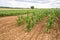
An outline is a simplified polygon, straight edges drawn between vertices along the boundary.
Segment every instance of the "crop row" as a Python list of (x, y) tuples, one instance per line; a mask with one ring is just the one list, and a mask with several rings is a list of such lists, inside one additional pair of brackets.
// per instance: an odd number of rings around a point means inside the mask
[(28, 11), (28, 13), (32, 13), (34, 10), (29, 9), (29, 10), (21, 10), (23, 9), (19, 10), (14, 10), (10, 9), (12, 10), (0, 10), (0, 17), (7, 16), (13, 16), (17, 15), (26, 14), (27, 12)]
[(49, 14), (48, 13), (47, 11), (49, 10), (40, 10), (38, 13), (38, 9), (37, 11), (30, 14), (26, 14), (26, 16), (20, 15), (18, 17), (17, 21), (18, 25), (20, 25), (24, 23), (26, 24), (26, 30), (29, 31), (34, 27), (34, 25), (40, 22), (40, 20), (43, 20), (41, 19), (45, 17)]
[[(55, 17), (58, 17), (56, 18), (60, 19), (60, 9), (40, 9), (39, 11), (37, 10), (30, 14), (26, 14), (27, 16), (26, 17), (22, 16), (18, 16), (18, 18), (17, 22), (20, 26), (21, 22), (23, 24), (25, 21), (26, 25), (26, 29), (27, 31), (31, 30), (34, 26), (36, 24), (40, 22), (41, 19), (42, 21), (42, 18), (47, 17), (48, 17), (47, 21), (46, 22), (46, 32), (49, 32), (49, 30), (54, 24)], [(18, 22), (18, 21), (19, 21), (20, 22)]]
[(46, 32), (49, 32), (49, 30), (52, 26), (54, 23), (55, 18), (55, 14), (53, 9), (50, 9), (50, 11), (48, 15), (48, 18), (46, 24)]
[[(38, 12), (42, 11), (43, 12), (45, 10), (45, 11), (50, 9), (35, 9), (31, 10), (33, 9), (23, 9), (17, 10), (19, 9), (15, 10), (11, 10), (13, 9), (9, 10), (0, 10), (0, 17), (7, 16), (15, 16), (25, 14), (29, 14), (34, 12)], [(47, 13), (46, 11), (45, 13)]]

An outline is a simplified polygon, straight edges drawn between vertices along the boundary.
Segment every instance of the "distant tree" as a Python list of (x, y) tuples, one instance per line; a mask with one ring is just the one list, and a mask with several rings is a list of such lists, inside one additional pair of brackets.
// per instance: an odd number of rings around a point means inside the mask
[(31, 9), (34, 9), (34, 6), (31, 6)]

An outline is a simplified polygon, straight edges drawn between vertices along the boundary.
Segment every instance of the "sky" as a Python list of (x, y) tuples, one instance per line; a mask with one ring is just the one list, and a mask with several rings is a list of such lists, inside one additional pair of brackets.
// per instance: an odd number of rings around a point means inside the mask
[(60, 0), (0, 0), (0, 6), (13, 7), (26, 8), (31, 8), (29, 7), (34, 6), (36, 8), (60, 8)]

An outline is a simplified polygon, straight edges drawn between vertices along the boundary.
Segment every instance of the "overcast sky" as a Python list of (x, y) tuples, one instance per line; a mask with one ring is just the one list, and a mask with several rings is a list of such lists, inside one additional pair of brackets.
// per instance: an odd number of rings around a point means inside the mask
[(4, 6), (11, 7), (18, 7), (25, 8), (29, 8), (31, 6), (35, 6), (35, 8), (60, 8), (60, 0), (0, 0), (0, 6)]

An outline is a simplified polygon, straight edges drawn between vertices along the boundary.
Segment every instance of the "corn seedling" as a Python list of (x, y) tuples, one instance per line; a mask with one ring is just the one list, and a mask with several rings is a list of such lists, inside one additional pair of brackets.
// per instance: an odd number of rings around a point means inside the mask
[(18, 26), (21, 26), (19, 25), (23, 24), (24, 19), (23, 16), (19, 15), (17, 21)]
[(55, 15), (54, 10), (51, 10), (51, 13), (48, 15), (48, 19), (46, 23), (46, 32), (49, 32), (49, 30), (53, 24), (54, 23), (54, 19)]
[(28, 32), (31, 28), (31, 24), (30, 26), (31, 22), (29, 21), (31, 21), (29, 16), (27, 15), (26, 19), (27, 27), (26, 25), (26, 29)]

